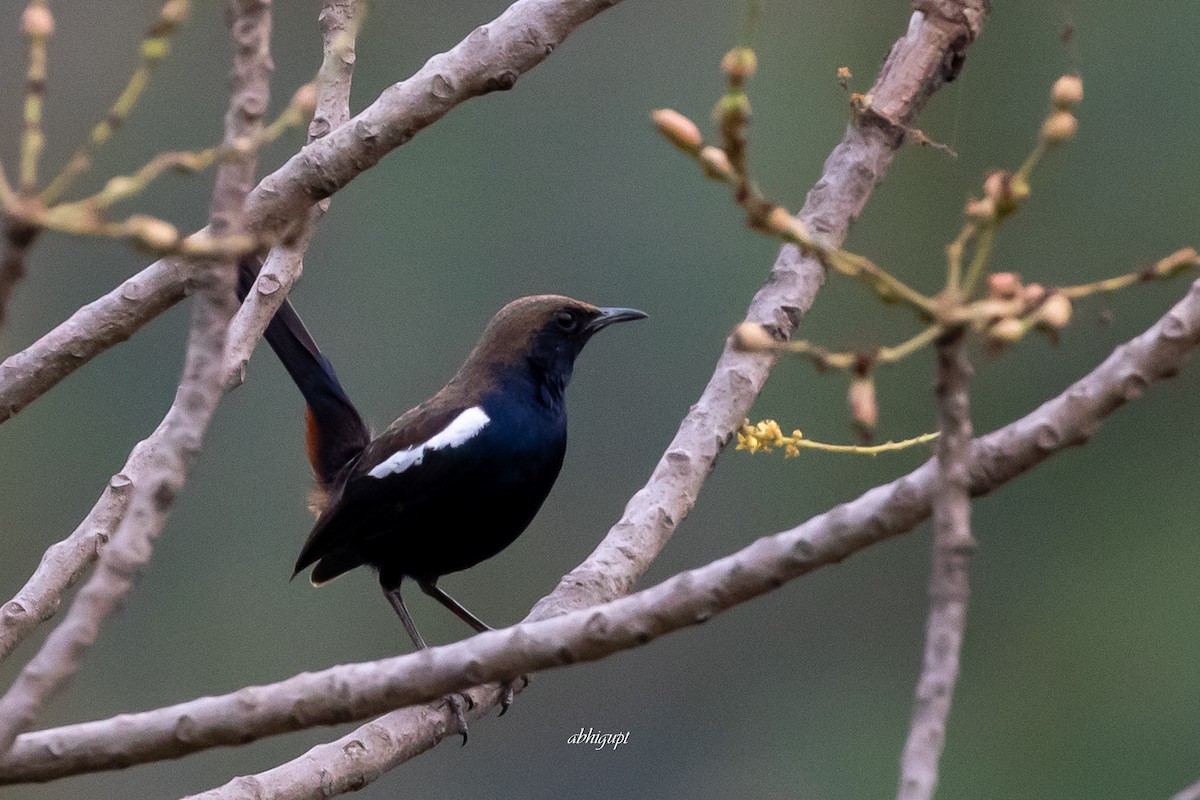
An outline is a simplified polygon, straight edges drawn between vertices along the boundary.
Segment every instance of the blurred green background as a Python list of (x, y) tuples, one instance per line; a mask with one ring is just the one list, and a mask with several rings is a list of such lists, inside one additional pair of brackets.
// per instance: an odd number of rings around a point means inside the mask
[[(536, 523), (503, 555), (443, 585), (494, 625), (512, 623), (590, 551), (652, 468), (775, 257), (775, 245), (744, 230), (725, 193), (655, 135), (646, 114), (667, 105), (704, 122), (722, 87), (716, 64), (742, 26), (741, 2), (648, 3), (630, 1), (589, 22), (511, 92), (469, 101), (339, 193), (312, 247), (295, 301), (367, 418), (380, 427), (449, 377), (493, 311), (518, 294), (549, 291), (648, 310), (652, 320), (607, 334), (587, 349), (570, 392), (571, 445), (561, 479)], [(942, 798), (1163, 798), (1200, 776), (1200, 639), (1196, 369), (1118, 413), (1086, 448), (1064, 454), (974, 507), (978, 549), (963, 670), (943, 763)], [(691, 629), (598, 663), (539, 675), (506, 718), (476, 723), (468, 748), (446, 745), (372, 784), (362, 796), (530, 797), (860, 798), (892, 795), (921, 654), (929, 537), (925, 527)], [(961, 204), (989, 168), (1017, 165), (1029, 149), (1054, 78), (1078, 67), (1087, 79), (1078, 140), (1043, 162), (1028, 206), (1002, 232), (994, 264), (1048, 283), (1082, 282), (1140, 267), (1195, 240), (1200, 172), (1200, 79), (1193, 63), (1200, 5), (1179, 0), (1146, 7), (1121, 2), (997, 4), (958, 81), (938, 95), (918, 125), (961, 155), (906, 147), (847, 242), (929, 292), (942, 283), (942, 246), (958, 231)], [(196, 468), (143, 579), (44, 723), (60, 724), (153, 707), (408, 649), (407, 637), (365, 570), (317, 591), (287, 576), (308, 527), (300, 397), (266, 350), (252, 360), (246, 385), (223, 402)], [(0, 596), (12, 596), (50, 543), (68, 534), (170, 402), (182, 355), (187, 306), (176, 308), (0, 427)], [(766, 2), (758, 40), (760, 75), (751, 83), (753, 168), (770, 196), (798, 208), (846, 123), (847, 105), (834, 70), (848, 65), (863, 92), (910, 15), (906, 2), (798, 3)], [(923, 451), (870, 459), (806, 453), (795, 461), (728, 452), (645, 584), (719, 557), (917, 466)], [(979, 353), (972, 417), (981, 433), (1004, 424), (1059, 391), (1161, 315), (1187, 288), (1182, 281), (1085, 301), (1057, 347), (1037, 337), (996, 358)], [(203, 147), (219, 139), (229, 65), (221, 2), (200, 3), (134, 117), (98, 161), (97, 176), (130, 170), (160, 150)], [(53, 4), (59, 28), (51, 46), (46, 167), (59, 165), (122, 86), (156, 2)], [(16, 298), (2, 352), (13, 352), (148, 262), (117, 243), (44, 236)], [(504, 9), (503, 1), (373, 3), (359, 43), (354, 110)], [(10, 798), (173, 797), (264, 769), (349, 729), (310, 731), (127, 771), (1, 791)], [(842, 378), (783, 361), (753, 411), (827, 441), (850, 441)], [(841, 347), (893, 342), (915, 330), (905, 313), (873, 304), (856, 283), (834, 277), (803, 324), (802, 336)], [(318, 2), (276, 4), (274, 109), (319, 65)], [(929, 354), (880, 374), (881, 439), (931, 429)], [(17, 0), (6, 0), (0, 32), (0, 137), (5, 164), (15, 164), (24, 55)], [(191, 229), (206, 217), (210, 176), (166, 177), (135, 205)], [(441, 608), (414, 596), (415, 616), (430, 641), (451, 642), (468, 631)], [(565, 743), (580, 727), (631, 733), (616, 753)], [(263, 153), (262, 170), (274, 169), (300, 144), (296, 134)], [(0, 672), (5, 685), (38, 642), (30, 640)]]

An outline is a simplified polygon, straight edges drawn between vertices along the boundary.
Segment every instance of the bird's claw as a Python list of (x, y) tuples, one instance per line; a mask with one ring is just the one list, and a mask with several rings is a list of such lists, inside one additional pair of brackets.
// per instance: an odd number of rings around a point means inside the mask
[(468, 724), (466, 716), (466, 712), (473, 709), (475, 705), (474, 700), (466, 693), (453, 692), (447, 695), (444, 699), (454, 716), (456, 728), (455, 732), (462, 736), (462, 746), (466, 746), (468, 739)]
[(513, 681), (503, 685), (500, 700), (501, 710), (498, 716), (503, 716), (515, 700), (515, 693), (514, 686), (520, 681), (522, 691), (529, 686), (530, 681), (528, 675), (522, 675)]

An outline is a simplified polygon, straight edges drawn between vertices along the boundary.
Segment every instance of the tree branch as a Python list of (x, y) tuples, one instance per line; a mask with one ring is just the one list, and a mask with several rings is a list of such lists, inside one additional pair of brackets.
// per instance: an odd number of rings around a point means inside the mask
[[(131, 587), (139, 569), (148, 562), (156, 536), (161, 532), (176, 494), (183, 485), (221, 394), (221, 368), (227, 330), (236, 305), (234, 298), (235, 262), (207, 264), (202, 271), (203, 287), (194, 308), (183, 373), (174, 403), (154, 433), (136, 447), (131, 459), (141, 451), (146, 456), (138, 480), (131, 484), (128, 506), (113, 538), (100, 555), (98, 568), (75, 599), (67, 615), (0, 700), (0, 752), (6, 752), (20, 732), (30, 726), (45, 703), (67, 683), (95, 639), (101, 622), (114, 612)], [(231, 30), (236, 46), (234, 61), (234, 88), (225, 122), (226, 145), (256, 133), (266, 107), (272, 66), (269, 52), (270, 0), (232, 0)], [(219, 236), (240, 230), (240, 212), (254, 179), (256, 160), (254, 151), (245, 151), (221, 164), (213, 190), (209, 227)]]
[(937, 343), (937, 372), (936, 395), (940, 433), (937, 448), (937, 482), (933, 500), (934, 529), (929, 611), (922, 671), (918, 682), (910, 731), (901, 761), (899, 800), (930, 800), (937, 785), (939, 760), (944, 746), (945, 732), (957, 678), (969, 596), (968, 563), (975, 544), (970, 527), (970, 494), (969, 475), (972, 429), (969, 414), (969, 381), (972, 370), (966, 351), (966, 328), (960, 327), (946, 333)]
[[(171, 707), (22, 735), (10, 753), (0, 759), (0, 783), (36, 781), (175, 757), (209, 747), (244, 743), (267, 735), (370, 716), (396, 704), (415, 702), (484, 681), (509, 679), (527, 671), (593, 659), (641, 644), (672, 630), (701, 622), (718, 612), (881, 541), (908, 532), (930, 516), (939, 485), (937, 462), (930, 461), (911, 473), (784, 532), (765, 537), (737, 553), (643, 591), (599, 607), (480, 635), (457, 643), (381, 661), (341, 666), (220, 697), (203, 698)], [(1200, 343), (1200, 280), (1181, 301), (1145, 333), (1116, 349), (1098, 368), (1025, 417), (971, 443), (966, 481), (972, 496), (987, 494), (1065, 448), (1085, 444), (1108, 415), (1140, 394), (1151, 383), (1177, 375), (1190, 351)], [(436, 743), (450, 727), (439, 710), (424, 706), (405, 710), (425, 724), (397, 740), (389, 727), (376, 721), (335, 742), (319, 746), (304, 757), (250, 779), (239, 779), (206, 797), (240, 797), (254, 788), (256, 797), (324, 797), (368, 782), (389, 766), (370, 753), (418, 753)], [(325, 782), (307, 783), (321, 769)], [(477, 689), (472, 695), (486, 698), (490, 693)]]
[(1171, 800), (1200, 800), (1200, 780), (1172, 796)]
[[(303, 271), (303, 258), (316, 225), (328, 210), (330, 203), (328, 198), (313, 205), (309, 210), (305, 227), (295, 241), (275, 247), (264, 261), (253, 291), (249, 293), (231, 324), (224, 360), (224, 385), (227, 391), (243, 382), (245, 368), (254, 349), (274, 315), (285, 300)], [(308, 132), (308, 142), (316, 141), (349, 119), (349, 100), (355, 60), (356, 37), (360, 23), (360, 0), (326, 0), (318, 19), (322, 29), (323, 59), (317, 78), (317, 104)]]
[[(462, 102), (494, 91), (512, 89), (519, 77), (541, 63), (578, 27), (621, 0), (518, 0), (496, 19), (476, 29), (451, 50), (433, 57), (411, 77), (386, 89), (369, 107), (325, 136), (310, 143), (272, 174), (265, 177), (246, 199), (244, 225), (262, 240), (282, 239), (314, 203), (332, 195), (395, 148), (400, 147)], [(107, 295), (84, 307), (29, 347), (0, 364), (0, 424), (92, 358), (128, 338), (157, 315), (182, 299), (192, 289), (192, 269), (173, 256), (154, 263)]]

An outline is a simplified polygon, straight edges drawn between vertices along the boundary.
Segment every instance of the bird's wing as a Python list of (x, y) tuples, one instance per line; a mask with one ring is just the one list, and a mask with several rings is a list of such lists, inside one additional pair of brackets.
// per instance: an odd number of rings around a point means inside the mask
[(438, 483), (451, 479), (456, 469), (471, 469), (475, 460), (471, 458), (457, 459), (437, 458), (433, 468), (425, 462), (430, 452), (454, 451), (473, 439), (491, 421), (481, 407), (442, 403), (435, 399), (408, 412), (365, 448), (360, 457), (351, 467), (309, 536), (296, 562), (296, 574), (318, 561), (327, 560), (314, 570), (313, 583), (323, 582), (362, 563), (356, 552), (356, 545), (367, 539), (388, 533), (388, 522), (407, 499), (418, 497)]

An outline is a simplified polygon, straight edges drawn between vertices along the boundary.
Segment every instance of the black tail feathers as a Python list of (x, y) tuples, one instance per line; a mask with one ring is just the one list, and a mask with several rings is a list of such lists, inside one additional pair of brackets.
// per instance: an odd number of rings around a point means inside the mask
[[(306, 435), (308, 455), (318, 482), (322, 488), (327, 488), (346, 464), (360, 453), (370, 440), (370, 434), (360, 415), (341, 386), (331, 364), (322, 354), (290, 303), (286, 299), (266, 329), (265, 338), (301, 392), (307, 404), (307, 426)], [(251, 289), (261, 265), (257, 257), (245, 257), (239, 264), (238, 297), (243, 301)]]

